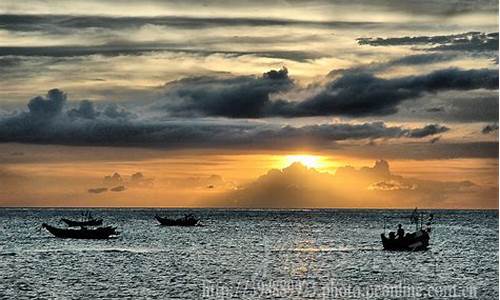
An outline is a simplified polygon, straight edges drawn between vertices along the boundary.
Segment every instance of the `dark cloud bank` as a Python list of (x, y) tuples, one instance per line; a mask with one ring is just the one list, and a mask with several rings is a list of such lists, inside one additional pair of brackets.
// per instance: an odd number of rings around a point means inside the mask
[(340, 76), (334, 76), (326, 84), (315, 90), (314, 94), (301, 101), (282, 100), (278, 94), (275, 100), (270, 99), (273, 94), (288, 92), (295, 85), (289, 77), (286, 69), (282, 69), (271, 76), (267, 73), (260, 77), (250, 77), (244, 76), (228, 78), (206, 77), (188, 78), (168, 84), (163, 107), (170, 115), (183, 116), (217, 116), (235, 118), (283, 117), (334, 116), (347, 116), (354, 117), (387, 115), (396, 113), (398, 105), (405, 100), (417, 98), (429, 93), (453, 90), (465, 91), (479, 89), (498, 90), (498, 70), (488, 69), (467, 70), (457, 69), (448, 69), (436, 71), (427, 74), (387, 79), (381, 78), (367, 72), (345, 71)]
[[(82, 101), (78, 107), (65, 110), (66, 94), (59, 90), (55, 89), (49, 91), (45, 97), (35, 97), (28, 104), (28, 111), (5, 117), (0, 120), (0, 142), (16, 142), (50, 144), (132, 146), (158, 146), (170, 148), (185, 147), (245, 147), (249, 146), (288, 147), (302, 143), (306, 145), (318, 145), (353, 139), (402, 138), (422, 138), (448, 131), (447, 127), (435, 124), (431, 124), (422, 128), (408, 129), (397, 126), (388, 126), (381, 122), (358, 124), (337, 123), (333, 124), (310, 125), (299, 127), (270, 125), (255, 123), (199, 122), (186, 120), (176, 121), (165, 121), (137, 117), (116, 105), (108, 106), (101, 110), (96, 109), (91, 101)], [(266, 76), (281, 76), (277, 71)]]
[[(39, 96), (29, 100), (27, 111), (0, 115), (0, 142), (15, 142), (41, 144), (158, 147), (174, 149), (191, 148), (285, 149), (302, 148), (326, 149), (337, 147), (339, 141), (407, 138), (420, 139), (429, 137), (435, 144), (438, 140), (436, 136), (450, 129), (438, 124), (429, 124), (420, 128), (404, 128), (400, 126), (388, 126), (381, 122), (357, 124), (349, 123), (336, 123), (299, 126), (281, 125), (240, 119), (250, 119), (271, 117), (348, 116), (353, 117), (380, 116), (397, 113), (400, 102), (440, 92), (478, 90), (498, 90), (498, 71), (489, 69), (466, 70), (450, 69), (435, 71), (427, 74), (386, 79), (378, 77), (370, 73), (350, 70), (330, 74), (323, 83), (300, 89), (289, 76), (287, 68), (272, 70), (259, 76), (208, 76), (183, 79), (165, 84), (163, 97), (140, 112), (133, 112), (115, 104), (97, 106), (91, 101), (85, 100), (74, 106), (67, 105), (67, 95), (59, 89), (50, 90), (45, 97)], [(300, 101), (285, 100), (286, 94), (300, 90), (301, 94), (307, 95)], [(464, 155), (472, 155), (465, 150)]]

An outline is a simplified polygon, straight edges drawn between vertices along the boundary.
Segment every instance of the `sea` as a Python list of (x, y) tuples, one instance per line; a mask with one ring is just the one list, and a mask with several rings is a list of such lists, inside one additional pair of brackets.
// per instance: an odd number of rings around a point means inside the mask
[[(60, 217), (79, 219), (83, 209), (23, 209), (5, 208), (0, 210), (0, 299), (497, 299), (499, 284), (499, 237), (498, 210), (446, 210), (420, 211), (434, 214), (429, 250), (418, 252), (383, 251), (380, 234), (395, 229), (400, 222), (407, 232), (416, 229), (410, 218), (413, 210), (375, 210), (343, 209), (285, 210), (171, 209), (91, 209), (92, 216), (104, 219), (104, 225), (116, 226), (120, 234), (117, 238), (106, 240), (76, 240), (55, 238), (41, 227), (42, 222), (63, 227)], [(180, 217), (187, 213), (192, 213), (201, 219), (201, 227), (161, 227), (154, 218), (156, 214), (167, 217)]]

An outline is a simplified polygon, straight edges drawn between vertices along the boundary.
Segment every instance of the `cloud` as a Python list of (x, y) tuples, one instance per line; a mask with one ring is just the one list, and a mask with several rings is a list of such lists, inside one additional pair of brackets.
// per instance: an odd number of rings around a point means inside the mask
[(301, 62), (305, 62), (309, 60), (325, 57), (325, 55), (312, 51), (280, 50), (259, 51), (215, 50), (207, 49), (207, 45), (200, 45), (198, 49), (194, 48), (184, 44), (167, 44), (163, 43), (147, 44), (137, 42), (135, 43), (126, 43), (89, 46), (0, 46), (0, 57), (23, 56), (64, 58), (96, 55), (111, 56), (109, 57), (129, 55), (130, 56), (136, 56), (160, 52), (183, 53), (204, 56), (219, 54), (237, 57), (251, 55), (269, 58), (273, 58), (286, 59)]
[(418, 187), (415, 185), (408, 185), (400, 182), (396, 180), (391, 180), (387, 181), (381, 181), (371, 184), (368, 188), (369, 190), (382, 191), (393, 191), (410, 190), (414, 190)]
[(441, 136), (437, 136), (437, 137), (432, 138), (429, 142), (432, 144), (437, 143), (441, 138)]
[[(330, 12), (352, 13), (353, 11), (362, 13), (366, 10), (371, 13), (392, 12), (402, 12), (410, 15), (415, 14), (427, 16), (437, 16), (442, 17), (460, 15), (470, 13), (496, 13), (498, 9), (498, 2), (490, 0), (479, 0), (473, 1), (451, 0), (447, 1), (431, 0), (423, 2), (416, 2), (407, 0), (401, 1), (372, 0), (367, 7), (366, 1), (358, 0), (342, 0), (330, 1), (326, 0), (308, 1), (304, 0), (286, 1), (277, 0), (231, 1), (212, 1), (200, 3), (194, 0), (174, 0), (166, 2), (161, 0), (119, 2), (108, 0), (80, 2), (72, 5), (56, 5), (57, 1), (42, 2), (30, 0), (21, 2), (12, 0), (2, 2), (1, 8), (5, 11), (16, 13), (25, 13), (29, 8), (32, 14), (42, 14), (47, 12), (72, 14), (77, 16), (83, 12), (89, 13), (96, 12), (104, 12), (108, 15), (119, 17), (125, 14), (156, 15), (167, 15), (177, 11), (181, 15), (188, 15), (195, 11), (201, 15), (218, 15), (217, 12), (224, 12), (228, 11), (236, 15), (247, 14), (253, 11), (266, 17), (280, 11), (284, 16), (291, 12), (307, 14), (311, 13), (313, 17), (319, 12), (324, 14)], [(69, 23), (73, 19), (68, 18)]]
[(104, 177), (102, 183), (107, 186), (111, 186), (120, 185), (123, 183), (123, 179), (121, 175), (120, 174), (115, 172), (113, 175)]
[(184, 116), (196, 115), (209, 116), (223, 116), (233, 118), (258, 118), (265, 114), (266, 106), (271, 104), (270, 95), (274, 93), (287, 91), (293, 86), (293, 82), (288, 76), (288, 71), (285, 67), (280, 70), (272, 70), (259, 77), (247, 76), (232, 77), (228, 78), (208, 77), (197, 77), (184, 79), (167, 84), (166, 88), (165, 103), (163, 107), (169, 114)]
[(457, 122), (461, 123), (484, 122), (497, 122), (499, 109), (498, 90), (475, 90), (462, 92), (456, 91), (442, 92), (435, 95), (425, 95), (413, 101), (407, 101), (401, 104), (398, 108), (398, 113), (390, 117), (392, 120), (404, 120), (409, 121), (414, 120), (420, 122), (426, 121), (431, 122)]
[(494, 123), (496, 124), (491, 124), (487, 125), (482, 129), (482, 133), (484, 134), (488, 134), (493, 132), (498, 131), (499, 127), (498, 123)]
[(196, 176), (185, 178), (178, 178), (169, 180), (168, 185), (175, 188), (180, 188), (211, 189), (233, 187), (232, 183), (224, 180), (221, 176), (216, 174), (206, 176), (204, 175), (200, 176)]
[(68, 116), (73, 117), (91, 119), (95, 119), (99, 114), (100, 113), (96, 111), (92, 102), (88, 100), (85, 100), (81, 101), (78, 108), (75, 108), (68, 111)]
[(230, 192), (227, 196), (228, 200), (232, 199), (229, 205), (241, 207), (277, 208), (286, 207), (384, 207), (385, 203), (391, 203), (391, 207), (434, 206), (441, 206), (435, 202), (448, 200), (462, 193), (477, 193), (485, 190), (470, 181), (438, 181), (407, 178), (391, 173), (388, 161), (379, 160), (371, 167), (363, 167), (358, 169), (348, 166), (338, 168), (335, 174), (325, 173), (307, 167), (299, 163), (294, 163), (282, 170), (274, 169), (270, 170), (259, 178), (235, 191)]
[(450, 35), (428, 36), (424, 36), (385, 38), (375, 37), (377, 38), (358, 38), (357, 40), (359, 45), (382, 46), (402, 46), (417, 45), (428, 46), (427, 50), (438, 51), (454, 51), (477, 52), (498, 52), (498, 47), (499, 41), (498, 36), (498, 32), (494, 33), (468, 32), (464, 33)]
[(422, 65), (426, 64), (439, 63), (455, 59), (460, 56), (456, 54), (450, 53), (426, 53), (424, 54), (417, 54), (409, 55), (394, 59), (382, 64), (382, 65), (387, 66), (412, 65)]
[(45, 97), (41, 96), (38, 96), (30, 100), (28, 104), (29, 116), (35, 119), (44, 118), (51, 118), (61, 113), (62, 110), (66, 102), (67, 98), (65, 93), (58, 89), (50, 89)]
[(453, 90), (498, 89), (498, 71), (485, 69), (474, 70), (446, 69), (432, 72), (427, 74), (387, 79), (379, 78), (371, 74), (361, 73), (347, 73), (329, 82), (321, 92), (309, 99), (294, 105), (296, 109), (294, 116), (308, 116), (324, 114), (355, 116), (382, 115), (392, 114), (397, 111), (397, 107), (402, 101), (418, 97), (428, 93), (435, 93), (440, 91)]
[[(129, 111), (125, 108), (117, 104), (113, 103), (107, 105), (103, 111), (101, 113), (105, 116), (112, 119), (124, 119), (135, 118), (136, 116), (135, 114)], [(97, 112), (98, 116), (99, 112)]]
[(153, 186), (154, 179), (145, 177), (141, 172), (137, 172), (133, 174), (132, 174), (129, 181), (127, 183), (128, 186), (146, 188), (154, 187)]
[(311, 27), (334, 28), (342, 29), (349, 28), (358, 28), (363, 27), (368, 28), (390, 26), (396, 26), (393, 24), (387, 24), (378, 22), (360, 21), (320, 21), (278, 18), (236, 17), (219, 17), (215, 16), (207, 17), (173, 16), (140, 17), (136, 16), (109, 16), (97, 15), (91, 16), (63, 15), (5, 14), (0, 16), (0, 27), (10, 31), (31, 32), (40, 31), (52, 34), (68, 34), (77, 30), (99, 28), (97, 29), (113, 30), (134, 29), (149, 25), (162, 26), (172, 28), (196, 30), (217, 27), (238, 27), (242, 26), (255, 27), (279, 27), (283, 26), (294, 27)]
[(454, 69), (447, 69), (435, 71), (427, 74), (392, 78), (388, 79), (377, 77), (370, 73), (345, 70), (340, 76), (336, 76), (318, 89), (314, 86), (314, 94), (300, 101), (283, 100), (279, 95), (277, 100), (270, 99), (272, 94), (283, 93), (291, 89), (294, 84), (288, 77), (285, 68), (281, 78), (271, 78), (264, 76), (258, 78), (250, 77), (234, 77), (230, 78), (204, 77), (186, 79), (168, 84), (163, 108), (169, 113), (176, 116), (216, 116), (234, 118), (290, 117), (331, 116), (342, 116), (357, 117), (379, 115), (388, 115), (396, 113), (398, 105), (405, 100), (417, 98), (429, 93), (435, 93), (443, 91), (455, 90), (498, 89), (498, 71), (490, 69), (474, 69), (470, 70)]
[(110, 191), (115, 192), (121, 192), (126, 190), (126, 187), (124, 186), (118, 186), (111, 188)]
[(102, 179), (102, 183), (105, 187), (90, 188), (87, 192), (96, 194), (110, 191), (117, 192), (121, 192), (127, 190), (127, 188), (149, 188), (153, 187), (153, 183), (154, 179), (152, 178), (145, 177), (141, 172), (137, 172), (128, 177), (124, 177), (116, 172), (112, 174), (114, 175), (106, 176)]
[[(345, 151), (355, 156), (368, 157), (382, 156), (400, 158), (417, 158), (497, 157), (498, 142), (468, 143), (446, 143), (422, 145), (413, 143), (402, 146), (395, 144), (389, 146), (383, 144), (371, 147), (369, 151), (365, 148), (357, 149), (355, 145), (349, 147), (340, 145), (336, 142), (345, 141), (410, 138), (414, 140), (433, 136), (448, 131), (447, 127), (439, 124), (430, 124), (420, 128), (406, 128), (399, 126), (387, 126), (384, 122), (352, 123), (332, 123), (296, 126), (259, 122), (201, 119), (197, 120), (175, 119), (165, 119), (143, 115), (136, 116), (120, 107), (121, 114), (108, 116), (101, 110), (96, 110), (95, 119), (84, 118), (79, 115), (68, 116), (69, 111), (60, 108), (54, 109), (54, 104), (49, 104), (50, 109), (43, 109), (6, 115), (0, 118), (0, 142), (15, 142), (41, 144), (76, 145), (87, 146), (158, 147), (168, 149), (250, 149), (283, 150), (302, 148), (319, 149), (335, 149), (339, 152)], [(63, 91), (49, 93), (60, 96), (43, 96), (44, 101), (62, 102)], [(39, 118), (40, 110), (44, 116), (49, 111), (49, 118)]]
[(98, 188), (92, 188), (88, 189), (89, 194), (90, 193), (94, 193), (97, 194), (102, 193), (108, 191), (108, 188), (104, 187), (100, 187)]
[(339, 155), (348, 155), (353, 157), (366, 158), (371, 158), (384, 157), (388, 159), (412, 159), (417, 160), (440, 159), (475, 158), (498, 158), (499, 152), (498, 153), (499, 146), (498, 141), (478, 142), (471, 141), (469, 142), (458, 142), (449, 141), (437, 143), (415, 143), (393, 144), (380, 144), (368, 148), (364, 145), (354, 145), (350, 147), (336, 149), (335, 153)]
[(133, 187), (152, 187), (154, 179), (153, 178), (149, 178), (145, 176), (140, 172), (136, 172), (129, 176), (123, 176), (116, 172), (112, 174), (114, 175), (104, 177), (102, 183), (106, 186), (114, 186), (121, 185)]
[[(289, 125), (282, 126), (270, 123), (221, 120), (209, 120), (161, 119), (145, 114), (135, 118), (134, 114), (114, 108), (109, 111), (109, 106), (103, 111), (96, 110), (91, 102), (83, 101), (76, 109), (64, 110), (66, 95), (58, 90), (51, 90), (47, 99), (37, 97), (35, 109), (31, 106), (29, 112), (24, 112), (9, 116), (0, 119), (0, 142), (13, 142), (76, 145), (161, 147), (168, 148), (243, 148), (247, 147), (278, 148), (284, 149), (300, 145), (307, 146), (316, 146), (332, 144), (338, 141), (386, 138), (422, 138), (446, 131), (446, 127), (435, 124), (420, 128), (405, 128), (398, 126), (388, 126), (381, 122), (364, 123), (360, 124), (342, 123), (307, 125), (297, 127)], [(284, 84), (288, 84), (286, 70), (265, 73), (262, 78), (253, 78), (242, 83), (238, 80), (229, 88), (224, 86), (212, 88), (223, 94), (244, 94), (245, 89), (253, 97), (261, 97), (260, 102), (266, 102), (269, 92)], [(235, 105), (234, 100), (244, 104), (249, 99), (230, 96), (221, 105), (209, 104), (223, 110), (226, 105)], [(199, 90), (184, 90), (178, 92), (182, 95), (196, 95), (208, 90), (200, 88)], [(244, 110), (232, 111), (233, 116), (251, 112)], [(219, 98), (215, 97), (213, 101), (217, 102)], [(255, 92), (248, 91), (255, 88)], [(254, 114), (258, 113), (255, 109)]]
[(445, 127), (446, 126), (441, 126), (437, 124), (429, 124), (422, 128), (415, 129), (410, 131), (408, 135), (409, 137), (416, 138), (421, 138), (449, 131), (449, 128)]

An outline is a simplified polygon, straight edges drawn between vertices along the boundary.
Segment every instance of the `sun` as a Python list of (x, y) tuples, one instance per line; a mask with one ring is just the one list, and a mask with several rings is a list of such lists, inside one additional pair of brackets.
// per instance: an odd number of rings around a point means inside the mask
[(322, 166), (323, 165), (322, 161), (322, 157), (313, 155), (288, 155), (284, 157), (284, 165), (287, 166), (291, 165), (293, 163), (298, 162), (310, 168), (318, 168)]

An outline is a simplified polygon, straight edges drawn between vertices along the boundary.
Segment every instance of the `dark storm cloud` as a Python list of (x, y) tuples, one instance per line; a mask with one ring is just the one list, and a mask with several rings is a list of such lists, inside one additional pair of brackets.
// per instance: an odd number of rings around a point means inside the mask
[(291, 112), (291, 116), (309, 116), (330, 114), (335, 115), (355, 116), (386, 115), (397, 112), (397, 107), (402, 101), (418, 97), (428, 93), (436, 93), (441, 91), (454, 90), (498, 89), (498, 71), (486, 69), (471, 70), (451, 69), (445, 69), (432, 72), (427, 74), (387, 79), (377, 77), (372, 74), (362, 73), (352, 73), (348, 72), (328, 83), (320, 93), (308, 99), (297, 104), (293, 104), (295, 111), (289, 109), (291, 102), (286, 103), (284, 113)]
[(484, 134), (488, 134), (493, 132), (498, 131), (499, 127), (500, 126), (496, 123), (497, 124), (490, 124), (486, 126), (482, 129), (482, 133)]
[(429, 36), (424, 36), (385, 38), (375, 37), (377, 38), (358, 38), (357, 40), (359, 45), (384, 46), (411, 46), (416, 45), (429, 46), (428, 50), (446, 51), (450, 50), (455, 51), (476, 52), (493, 51), (498, 51), (499, 38), (498, 37), (498, 32), (494, 33), (468, 32), (465, 33), (449, 35)]
[(77, 117), (91, 119), (95, 119), (99, 114), (100, 113), (96, 111), (92, 102), (88, 100), (84, 100), (82, 101), (81, 101), (78, 108), (75, 108), (68, 111), (68, 116), (73, 117)]
[(498, 89), (498, 71), (489, 69), (466, 70), (456, 69), (445, 69), (432, 72), (427, 74), (387, 79), (378, 77), (370, 73), (346, 70), (342, 72), (340, 76), (335, 76), (311, 96), (307, 97), (303, 101), (272, 100), (270, 96), (274, 93), (284, 92), (290, 89), (293, 83), (289, 78), (274, 79), (263, 77), (239, 77), (229, 78), (207, 77), (186, 79), (167, 85), (167, 91), (164, 108), (173, 115), (184, 116), (194, 115), (209, 116), (220, 116), (232, 118), (290, 117), (325, 116), (329, 115), (359, 117), (363, 116), (388, 115), (396, 113), (399, 104), (405, 100), (417, 98), (429, 93), (453, 90)]
[(232, 77), (228, 78), (208, 77), (197, 77), (184, 79), (167, 84), (166, 102), (164, 107), (170, 114), (183, 116), (195, 114), (213, 116), (223, 116), (233, 118), (257, 118), (263, 116), (268, 105), (272, 104), (269, 96), (273, 93), (285, 91), (293, 87), (293, 81), (289, 78), (287, 69), (284, 68), (278, 71), (272, 70), (259, 77), (247, 76)]
[(57, 89), (53, 89), (48, 91), (46, 97), (38, 96), (30, 100), (28, 104), (29, 114), (33, 119), (40, 119), (51, 118), (61, 113), (67, 99), (66, 94), (61, 91)]
[(105, 116), (112, 119), (127, 119), (132, 118), (136, 116), (135, 114), (131, 112), (117, 104), (113, 103), (110, 104), (109, 103), (101, 113)]
[[(335, 141), (386, 138), (421, 138), (445, 131), (448, 129), (437, 124), (418, 129), (408, 129), (397, 126), (387, 126), (381, 122), (358, 124), (345, 124), (341, 123), (331, 124), (311, 125), (299, 127), (273, 125), (256, 122), (248, 122), (232, 123), (228, 121), (160, 120), (149, 118), (145, 115), (134, 119), (132, 114), (120, 114), (113, 119), (103, 111), (97, 111), (90, 102), (84, 101), (75, 109), (65, 110), (57, 104), (66, 102), (66, 96), (62, 91), (55, 89), (50, 91), (46, 97), (36, 97), (30, 101), (29, 111), (3, 117), (0, 121), (0, 142), (14, 142), (48, 144), (112, 146), (132, 146), (178, 148), (257, 148), (284, 149), (298, 145), (311, 146), (323, 146), (337, 142)], [(261, 80), (288, 80), (286, 70), (265, 73)]]
[(367, 139), (408, 137), (411, 138), (422, 138), (445, 132), (449, 130), (449, 128), (435, 124), (429, 124), (422, 128), (411, 129), (407, 129), (397, 126), (388, 127), (382, 122), (370, 122), (372, 123), (354, 124), (332, 124), (310, 125), (297, 128), (289, 126), (283, 127), (274, 138), (286, 137), (295, 138), (302, 138), (307, 137), (316, 138), (320, 138), (325, 141), (338, 141), (350, 139)]

